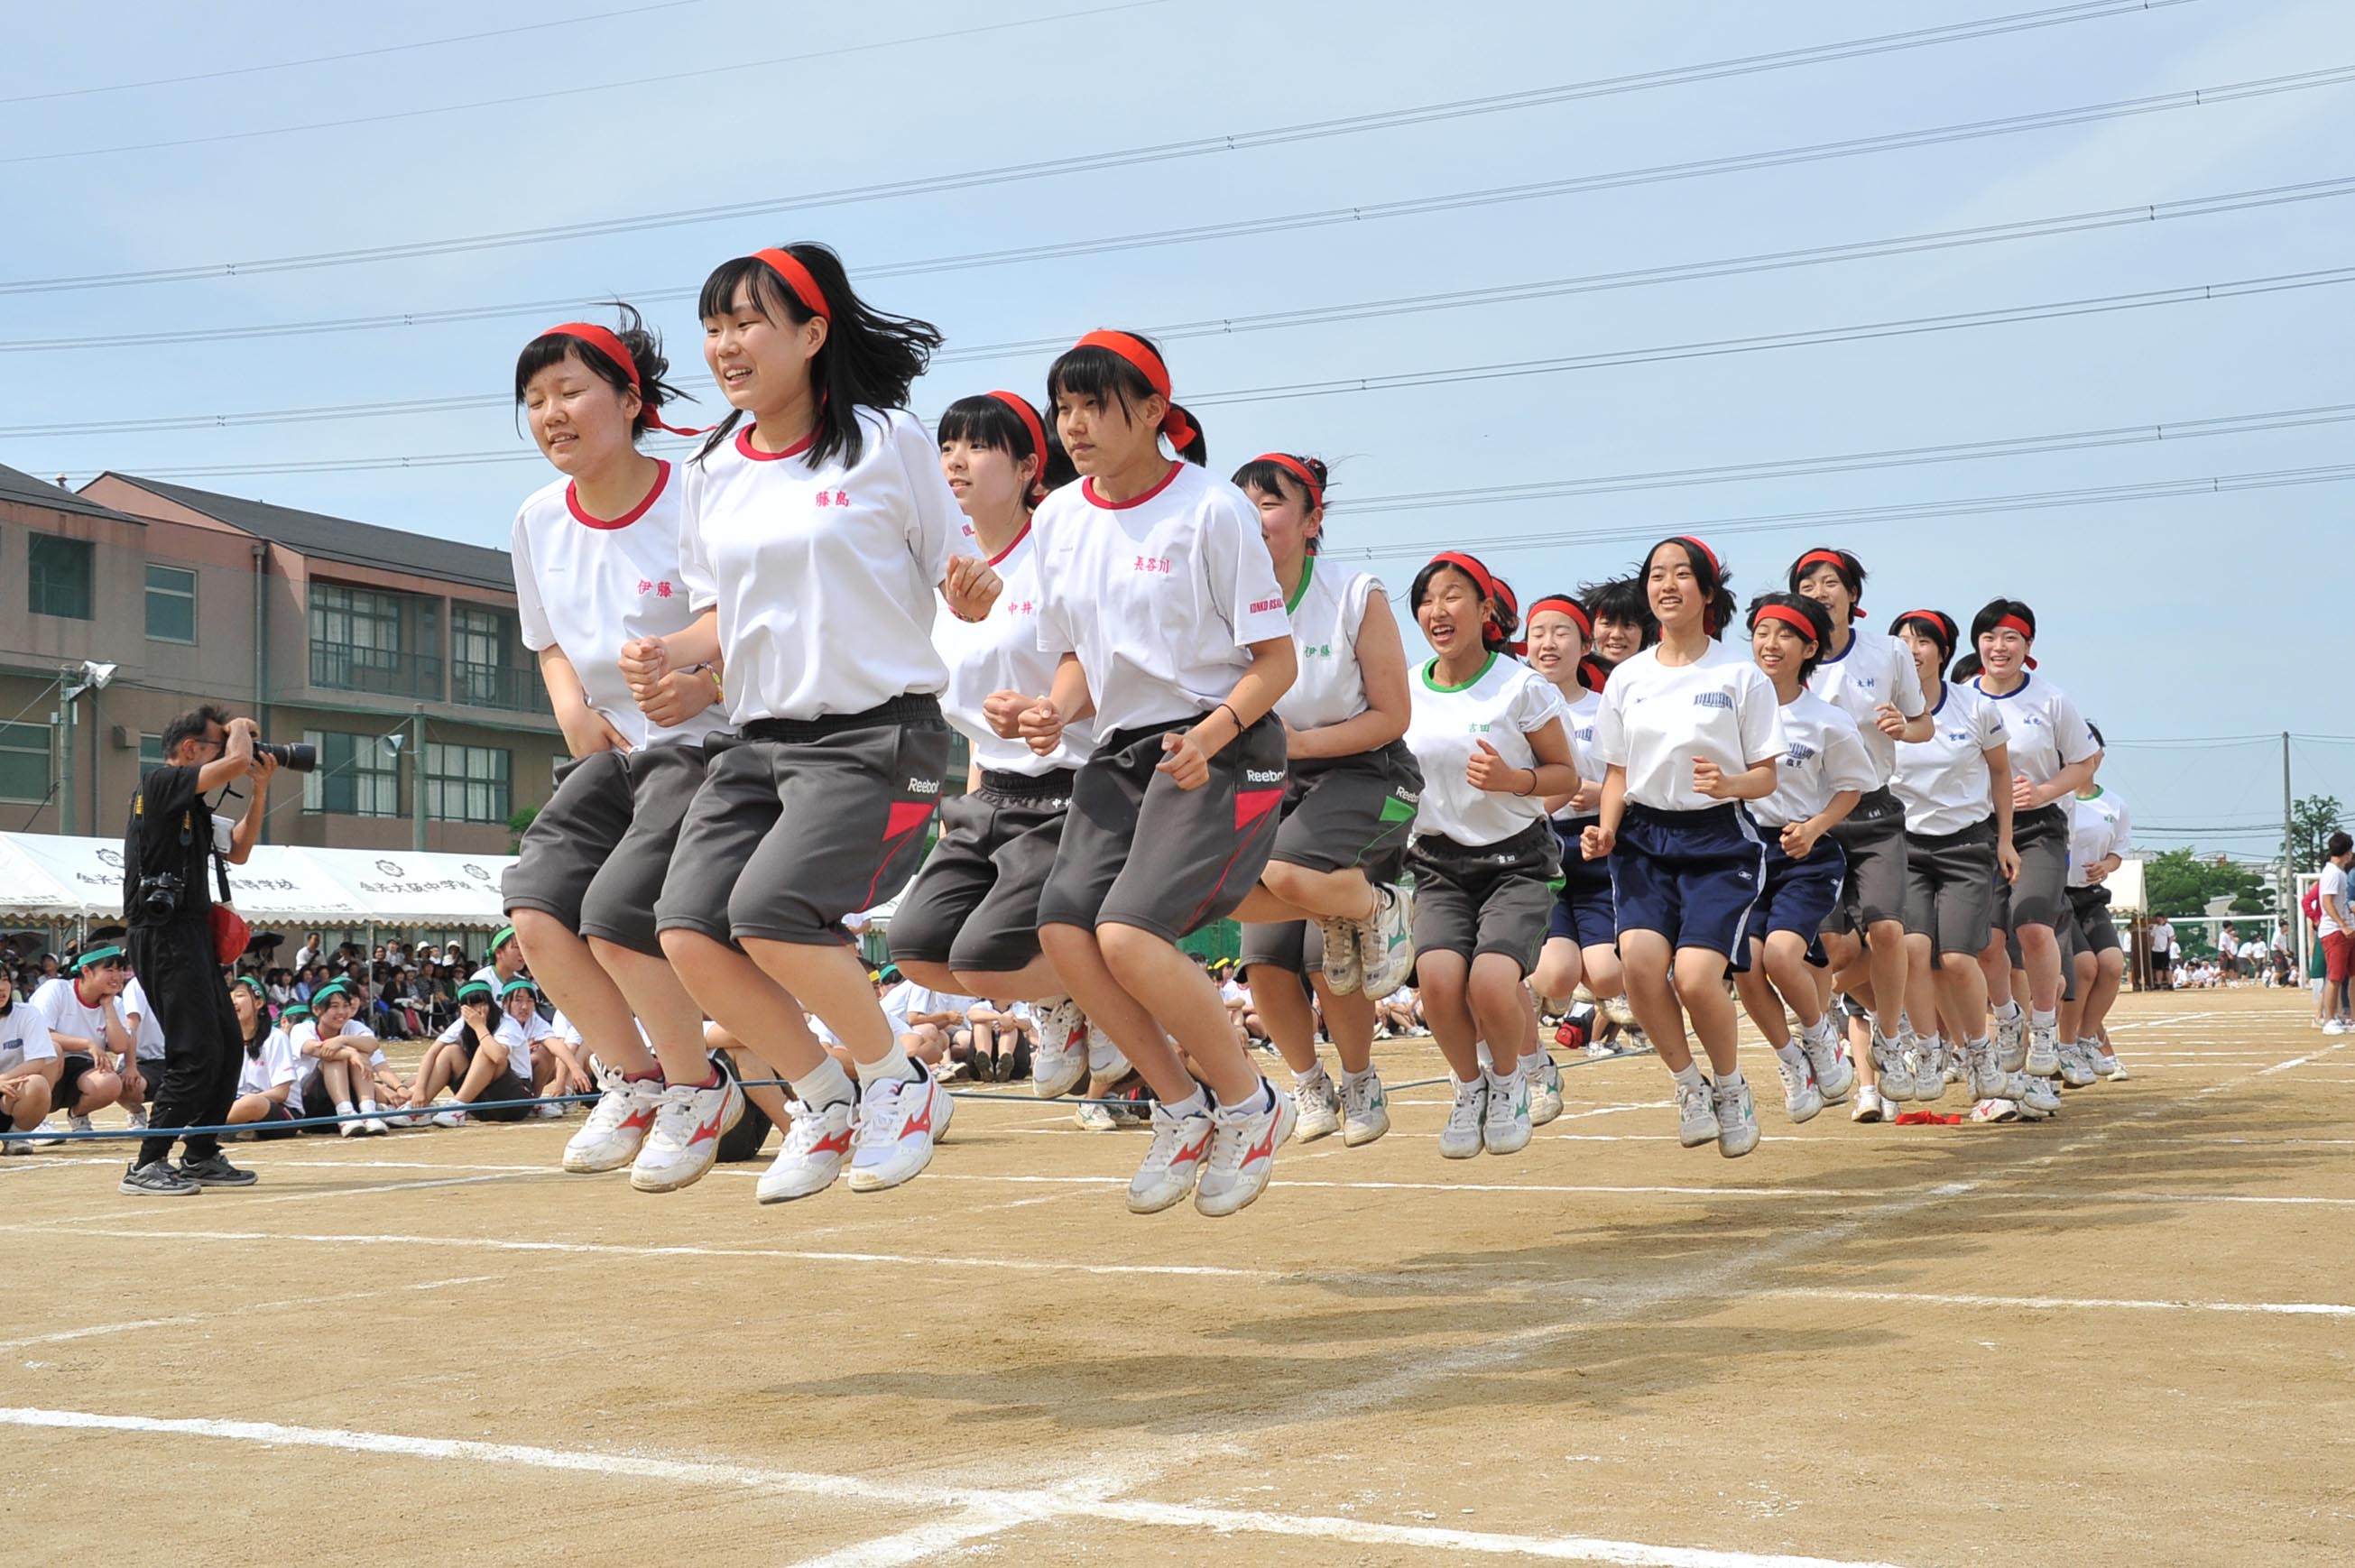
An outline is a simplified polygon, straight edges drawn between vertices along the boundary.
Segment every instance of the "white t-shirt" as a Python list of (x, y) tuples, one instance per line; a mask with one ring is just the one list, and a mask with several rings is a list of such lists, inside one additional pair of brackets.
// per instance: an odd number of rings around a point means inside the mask
[(1932, 709), (1933, 732), (1927, 741), (1898, 743), (1892, 787), (1905, 812), (1907, 832), (1919, 837), (1941, 837), (1962, 831), (1994, 815), (1990, 769), (1985, 753), (1991, 748), (2009, 743), (2004, 716), (1997, 705), (1966, 684), (1944, 683), (1938, 703)]
[[(1594, 742), (1602, 704), (1601, 693), (1579, 688), (1579, 697), (1572, 701), (1568, 691), (1557, 686), (1556, 692), (1563, 705), (1561, 712), (1573, 765), (1582, 782), (1600, 784), (1607, 774), (1607, 765), (1595, 754)], [(1567, 823), (1593, 820), (1597, 815), (1597, 807), (1579, 808), (1568, 803), (1553, 815), (1556, 820)]]
[(1196, 720), (1226, 699), (1250, 662), (1249, 645), (1287, 635), (1291, 627), (1252, 502), (1237, 487), (1190, 463), (1178, 462), (1159, 486), (1115, 506), (1095, 500), (1092, 480), (1064, 485), (1042, 501), (1032, 520), (1041, 554), (1039, 634), (1042, 652), (1076, 652), (1095, 706), (1095, 734)]
[(2322, 913), (2318, 928), (2320, 934), (2326, 935), (2344, 931), (2349, 928), (2333, 916), (2333, 899), (2341, 912), (2355, 913), (2349, 910), (2350, 877), (2348, 870), (2330, 859), (2326, 861), (2320, 873), (2318, 891)]
[(19, 997), (5, 1016), (0, 1016), (0, 1072), (13, 1073), (28, 1061), (53, 1060), (58, 1054), (42, 1012), (29, 1005), (29, 999)]
[(709, 707), (677, 727), (656, 726), (641, 712), (619, 670), (620, 649), (627, 641), (680, 632), (696, 619), (682, 571), (679, 538), (682, 483), (669, 462), (660, 462), (655, 486), (635, 510), (611, 521), (595, 518), (580, 507), (572, 480), (560, 478), (538, 490), (521, 505), (511, 529), (518, 620), (524, 645), (536, 652), (557, 645), (579, 672), (589, 705), (636, 747), (699, 741), (726, 725), (719, 706)]
[(716, 607), (731, 724), (866, 712), (904, 694), (943, 691), (948, 676), (931, 638), (937, 594), (964, 520), (941, 471), (937, 444), (910, 412), (862, 408), (857, 411), (863, 442), (858, 461), (846, 465), (840, 453), (814, 468), (798, 449), (771, 455), (751, 445), (749, 423), (708, 458), (685, 465), (680, 565), (694, 613)]
[(298, 1057), (287, 1033), (283, 1029), (272, 1029), (263, 1040), (259, 1056), (247, 1055), (240, 1045), (238, 1094), (263, 1093), (282, 1083), (289, 1085), (286, 1105), (295, 1115), (300, 1116), (300, 1081), (303, 1076)]
[(495, 1037), (508, 1049), (508, 1071), (528, 1086), (535, 1080), (530, 1049), (534, 1043), (550, 1037), (556, 1031), (535, 1012), (519, 1020), (500, 1008), (494, 1032)]
[(1296, 681), (1275, 705), (1275, 710), (1293, 730), (1310, 730), (1342, 723), (1367, 711), (1369, 705), (1356, 645), (1371, 597), (1383, 589), (1380, 580), (1369, 573), (1349, 573), (1337, 564), (1320, 568), (1316, 555), (1305, 557), (1302, 583), (1285, 606), (1299, 658)]
[[(111, 1050), (105, 1021), (117, 1004), (114, 998), (102, 998), (93, 1005), (83, 1000), (73, 978), (60, 975), (43, 982), (29, 997), (30, 1005), (42, 1018), (53, 1036), (77, 1037), (90, 1041), (98, 1050)], [(59, 1046), (59, 1051), (81, 1048)]]
[(1039, 647), (1039, 621), (1041, 595), (1034, 527), (1027, 523), (1013, 543), (988, 562), (1004, 585), (991, 613), (979, 623), (965, 623), (952, 613), (935, 617), (932, 639), (947, 669), (947, 684), (941, 698), (944, 718), (970, 741), (974, 757), (985, 770), (1032, 777), (1081, 766), (1093, 749), (1094, 720), (1085, 719), (1066, 726), (1057, 751), (1044, 757), (1033, 752), (1025, 741), (1002, 739), (989, 727), (984, 709), (987, 697), (1003, 690), (1043, 697), (1050, 689), (1060, 657)]
[(2040, 785), (2051, 780), (2064, 767), (2094, 755), (2099, 749), (2075, 705), (2057, 686), (2030, 673), (2013, 692), (2000, 697), (1986, 692), (1977, 677), (1968, 683), (1974, 690), (1999, 705), (2008, 733), (2012, 772)]
[(896, 1035), (911, 1030), (910, 1015), (915, 1014), (954, 1013), (961, 1019), (978, 1002), (977, 998), (934, 990), (903, 979), (882, 998), (883, 1010)]
[(159, 1019), (151, 1006), (140, 980), (134, 977), (128, 982), (117, 1003), (127, 1029), (135, 1015), (139, 1021), (133, 1030), (135, 1040), (134, 1057), (141, 1061), (160, 1061), (166, 1056), (166, 1048)]
[(1879, 729), (1876, 717), (1879, 707), (1891, 704), (1908, 720), (1921, 715), (1926, 705), (1917, 668), (1906, 645), (1896, 636), (1854, 630), (1847, 651), (1837, 658), (1826, 654), (1806, 682), (1808, 692), (1847, 713), (1857, 728), (1875, 773), (1874, 789), (1887, 784), (1894, 772), (1896, 741)]
[(2085, 869), (2114, 853), (2123, 857), (2130, 844), (2130, 814), (2123, 798), (2106, 790), (2091, 798), (2073, 798), (2068, 887), (2090, 886)]
[(1762, 827), (1777, 827), (1811, 818), (1825, 809), (1838, 792), (1853, 789), (1860, 795), (1879, 787), (1879, 775), (1853, 719), (1845, 711), (1803, 688), (1792, 702), (1781, 706), (1779, 717), (1785, 749), (1778, 762), (1774, 793), (1751, 805), (1752, 815)]
[(1435, 660), (1426, 661), (1412, 677), (1410, 722), (1404, 738), (1424, 778), (1413, 831), (1416, 837), (1439, 834), (1462, 846), (1477, 847), (1505, 840), (1544, 816), (1543, 797), (1477, 790), (1467, 781), (1465, 769), (1483, 739), (1512, 767), (1531, 768), (1538, 764), (1529, 735), (1561, 719), (1564, 708), (1556, 688), (1527, 667), (1499, 653), (1492, 653), (1479, 673), (1468, 683), (1455, 688), (1435, 684)]
[(1626, 799), (1657, 810), (1690, 812), (1712, 809), (1726, 803), (1700, 795), (1693, 784), (1694, 761), (1706, 757), (1730, 776), (1783, 754), (1776, 695), (1772, 684), (1750, 659), (1711, 641), (1693, 664), (1673, 667), (1660, 663), (1657, 646), (1642, 650), (1614, 668), (1603, 694), (1594, 745), (1599, 760), (1626, 769)]
[[(289, 1097), (289, 1104), (298, 1107), (313, 1079), (317, 1076), (321, 1065), (317, 1057), (303, 1054), (303, 1048), (320, 1039), (317, 1019), (306, 1018), (286, 1032), (290, 1046), (296, 1055), (297, 1079)], [(346, 1021), (338, 1031), (338, 1037), (347, 1039), (365, 1037), (372, 1040), (376, 1039), (371, 1029), (355, 1018)], [(371, 1066), (381, 1066), (386, 1059), (380, 1048), (372, 1048), (369, 1059)]]

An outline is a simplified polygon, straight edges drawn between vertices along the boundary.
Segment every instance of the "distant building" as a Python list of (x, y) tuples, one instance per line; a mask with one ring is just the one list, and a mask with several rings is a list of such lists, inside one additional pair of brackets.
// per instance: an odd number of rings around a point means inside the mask
[[(497, 853), (508, 848), (510, 814), (545, 802), (565, 750), (533, 656), (520, 643), (510, 560), (506, 552), (109, 472), (76, 493), (0, 466), (0, 828), (118, 835), (141, 768), (159, 759), (163, 724), (200, 699), (254, 714), (272, 741), (309, 741), (320, 749), (319, 771), (275, 784), (265, 841), (366, 848), (410, 848), (420, 812), (429, 849)], [(70, 801), (60, 795), (57, 693), (43, 689), (86, 659), (117, 666), (110, 685), (80, 697), (73, 715)]]

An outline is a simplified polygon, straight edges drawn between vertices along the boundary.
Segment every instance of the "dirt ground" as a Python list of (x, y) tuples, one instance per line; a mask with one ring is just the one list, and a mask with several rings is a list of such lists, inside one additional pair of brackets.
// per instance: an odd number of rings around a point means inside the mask
[[(2047, 1125), (1856, 1127), (1840, 1109), (1795, 1129), (1762, 1088), (1763, 1147), (1741, 1162), (1678, 1147), (1657, 1062), (1639, 1057), (1569, 1069), (1566, 1114), (1516, 1157), (1441, 1161), (1442, 1088), (1399, 1094), (1391, 1136), (1364, 1149), (1293, 1145), (1261, 1202), (1234, 1220), (1127, 1216), (1119, 1197), (1144, 1136), (1082, 1133), (1055, 1107), (967, 1098), (932, 1170), (900, 1190), (757, 1207), (748, 1165), (665, 1198), (554, 1168), (571, 1122), (235, 1147), (261, 1186), (170, 1201), (117, 1196), (113, 1145), (1, 1162), (0, 1563), (1447, 1563), (1492, 1557), (1749, 1568), (1769, 1563), (2342, 1563), (2355, 1559), (2355, 1042), (2313, 1032), (2306, 994), (2240, 990), (2127, 997), (2115, 1032), (2131, 1080), (2076, 1092)], [(1377, 1053), (1392, 1083), (1434, 1074), (1436, 1052), (1415, 1040)]]

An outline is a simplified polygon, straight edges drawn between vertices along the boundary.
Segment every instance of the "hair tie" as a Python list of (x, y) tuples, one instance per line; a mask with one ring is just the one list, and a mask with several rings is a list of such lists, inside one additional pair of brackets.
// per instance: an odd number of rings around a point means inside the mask
[(677, 435), (691, 438), (708, 433), (709, 426), (699, 429), (673, 426), (664, 421), (654, 405), (648, 400), (634, 357), (618, 335), (594, 323), (565, 323), (545, 330), (539, 336), (560, 336), (570, 337), (594, 347), (613, 360), (624, 373), (632, 389), (640, 396), (648, 426)]
[(832, 314), (823, 291), (805, 264), (789, 251), (780, 247), (753, 251), (752, 258), (764, 262), (791, 290), (805, 307), (814, 315), (831, 323)]
[(1305, 463), (1288, 454), (1278, 453), (1266, 453), (1251, 461), (1275, 464), (1292, 474), (1300, 480), (1307, 490), (1312, 510), (1321, 510), (1324, 505), (1323, 486)]
[(1578, 668), (1586, 689), (1599, 694), (1604, 688), (1612, 671), (1593, 656), (1590, 655), (1581, 659)]
[(1591, 643), (1593, 639), (1592, 619), (1585, 608), (1573, 600), (1562, 595), (1547, 595), (1533, 603), (1529, 609), (1529, 618), (1532, 622), (1537, 613), (1551, 611), (1565, 614), (1577, 625), (1584, 640)]
[(1032, 483), (1033, 498), (1042, 496), (1049, 491), (1044, 477), (1048, 462), (1048, 449), (1042, 419), (1037, 410), (1021, 396), (1009, 390), (991, 390), (986, 396), (1000, 401), (1016, 412), (1032, 440), (1039, 467)]
[(1179, 452), (1200, 440), (1200, 433), (1185, 411), (1174, 402), (1171, 379), (1165, 363), (1157, 353), (1132, 335), (1112, 330), (1096, 330), (1082, 336), (1074, 347), (1100, 347), (1124, 359), (1142, 375), (1154, 392), (1163, 398), (1167, 407), (1158, 428)]

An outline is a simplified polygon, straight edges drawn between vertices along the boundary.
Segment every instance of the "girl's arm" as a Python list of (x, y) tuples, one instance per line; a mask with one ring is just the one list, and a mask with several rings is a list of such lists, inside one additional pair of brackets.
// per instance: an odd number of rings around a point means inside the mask
[(1297, 649), (1289, 633), (1247, 645), (1252, 662), (1232, 688), (1228, 698), (1186, 731), (1165, 733), (1163, 743), (1166, 755), (1156, 770), (1169, 774), (1181, 789), (1197, 788), (1208, 781), (1208, 761), (1273, 709), (1274, 702), (1292, 686), (1297, 676)]
[(1526, 796), (1561, 793), (1566, 784), (1574, 791), (1578, 779), (1571, 761), (1567, 736), (1558, 716), (1526, 733), (1539, 765), (1529, 768), (1508, 765), (1486, 740), (1476, 742), (1476, 749), (1467, 765), (1467, 783), (1484, 791)]
[(560, 646), (551, 644), (538, 654), (542, 680), (570, 756), (581, 757), (603, 750), (630, 750), (628, 741), (606, 719), (589, 706), (579, 673)]
[(1989, 786), (1998, 828), (1998, 862), (1999, 869), (2007, 880), (2016, 880), (2020, 864), (2013, 841), (2014, 806), (2008, 744), (1998, 744), (1984, 750), (1989, 771)]
[(1608, 764), (1598, 806), (1599, 822), (1584, 828), (1582, 837), (1582, 856), (1590, 860), (1608, 858), (1615, 846), (1615, 837), (1624, 816), (1625, 800), (1626, 776), (1624, 764)]

